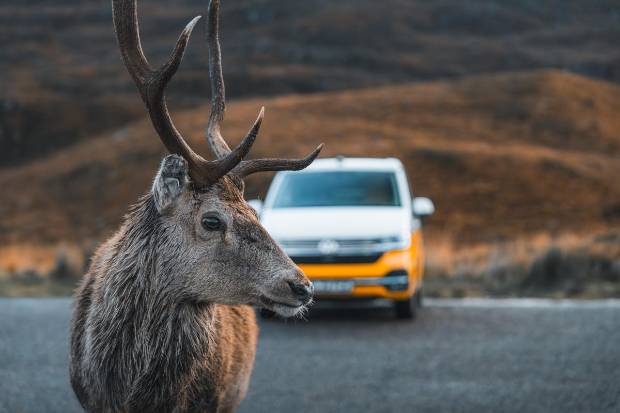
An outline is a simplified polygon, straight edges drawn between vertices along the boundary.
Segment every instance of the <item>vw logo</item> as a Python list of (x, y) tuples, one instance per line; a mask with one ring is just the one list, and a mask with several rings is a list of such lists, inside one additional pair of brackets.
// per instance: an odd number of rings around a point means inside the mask
[(339, 250), (340, 246), (337, 241), (333, 240), (321, 240), (318, 244), (318, 250), (324, 255), (331, 255), (335, 253)]

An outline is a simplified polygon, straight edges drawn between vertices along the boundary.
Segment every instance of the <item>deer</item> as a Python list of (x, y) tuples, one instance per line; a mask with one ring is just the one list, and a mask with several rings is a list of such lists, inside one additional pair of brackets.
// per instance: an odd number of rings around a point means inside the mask
[(136, 85), (155, 131), (170, 154), (163, 159), (149, 191), (130, 208), (117, 231), (95, 251), (87, 272), (76, 290), (70, 336), (70, 380), (75, 396), (88, 413), (103, 412), (233, 412), (246, 395), (254, 363), (258, 333), (254, 307), (266, 309), (287, 318), (303, 314), (312, 300), (312, 283), (261, 226), (257, 214), (243, 198), (244, 178), (260, 171), (301, 170), (311, 164), (321, 150), (322, 144), (303, 159), (264, 158), (244, 160), (257, 136), (264, 114), (264, 107), (246, 136), (231, 150), (220, 132), (225, 110), (225, 94), (219, 37), (219, 0), (211, 0), (208, 7), (207, 36), (211, 93), (211, 107), (206, 130), (206, 140), (214, 159), (208, 160), (192, 150), (173, 123), (165, 100), (165, 90), (180, 64), (191, 34), (200, 17), (192, 19), (182, 32), (169, 59), (157, 70), (149, 64), (143, 52), (138, 25), (137, 0), (112, 0), (114, 27), (123, 62)]

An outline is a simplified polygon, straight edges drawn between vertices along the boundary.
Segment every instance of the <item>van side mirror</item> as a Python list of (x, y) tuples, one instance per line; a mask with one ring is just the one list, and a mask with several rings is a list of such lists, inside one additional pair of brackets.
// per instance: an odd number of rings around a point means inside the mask
[(256, 212), (259, 216), (261, 214), (263, 207), (263, 201), (262, 201), (258, 199), (251, 199), (253, 200), (249, 200), (248, 203)]
[(431, 215), (435, 212), (435, 208), (433, 202), (429, 198), (423, 197), (414, 197), (412, 201), (412, 211), (415, 216), (420, 217), (426, 217)]

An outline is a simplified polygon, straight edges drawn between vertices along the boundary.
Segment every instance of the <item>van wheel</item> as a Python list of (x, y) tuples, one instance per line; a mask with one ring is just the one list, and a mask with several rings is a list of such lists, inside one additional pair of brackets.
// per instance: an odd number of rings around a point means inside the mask
[(418, 304), (417, 293), (408, 299), (402, 300), (394, 301), (394, 307), (396, 314), (397, 318), (402, 319), (414, 319), (416, 316), (416, 312)]
[(263, 319), (271, 319), (275, 317), (276, 313), (270, 310), (263, 308), (262, 307), (259, 311), (260, 317)]
[(423, 291), (421, 287), (414, 295), (415, 299), (416, 306), (419, 308), (422, 308), (423, 306)]

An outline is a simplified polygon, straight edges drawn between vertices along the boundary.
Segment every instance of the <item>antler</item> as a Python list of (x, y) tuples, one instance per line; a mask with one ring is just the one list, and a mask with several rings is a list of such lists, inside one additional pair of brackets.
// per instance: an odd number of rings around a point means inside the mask
[[(218, 20), (219, 0), (211, 0), (209, 7), (209, 26), (208, 37), (210, 57), (210, 74), (213, 96), (207, 134), (209, 145), (218, 159), (211, 161), (206, 160), (191, 149), (173, 123), (167, 108), (165, 96), (165, 89), (179, 67), (193, 29), (200, 18), (199, 15), (189, 22), (181, 34), (168, 61), (158, 69), (153, 69), (145, 58), (140, 39), (137, 12), (137, 0), (112, 0), (113, 18), (118, 42), (124, 63), (133, 79), (146, 106), (154, 128), (169, 152), (183, 156), (188, 162), (190, 176), (198, 185), (210, 185), (237, 167), (236, 174), (243, 176), (261, 170), (302, 169), (315, 159), (317, 150), (308, 158), (301, 160), (258, 160), (242, 162), (243, 158), (247, 155), (258, 134), (264, 113), (262, 108), (257, 119), (239, 145), (232, 152), (220, 134), (220, 124), (224, 117), (225, 105), (224, 85), (221, 66), (221, 57), (218, 36)], [(268, 165), (273, 165), (273, 169), (269, 169)]]
[[(225, 108), (225, 86), (223, 76), (219, 38), (219, 8), (220, 0), (211, 0), (209, 4), (208, 17), (208, 27), (207, 37), (209, 53), (209, 70), (212, 94), (210, 114), (206, 133), (207, 141), (212, 152), (217, 158), (222, 158), (232, 152), (221, 134), (220, 125), (224, 118)], [(242, 177), (258, 172), (265, 171), (298, 170), (303, 169), (312, 163), (322, 149), (322, 143), (311, 153), (303, 159), (259, 159), (243, 161), (231, 172)], [(259, 119), (263, 119), (264, 108), (262, 108), (259, 115)]]
[(256, 137), (260, 124), (259, 118), (240, 145), (225, 156), (215, 161), (208, 161), (195, 153), (185, 141), (174, 125), (167, 108), (165, 97), (165, 91), (166, 87), (178, 69), (192, 31), (200, 16), (196, 17), (185, 27), (178, 40), (171, 56), (163, 66), (156, 70), (150, 66), (144, 54), (140, 40), (137, 13), (137, 0), (112, 0), (115, 29), (119, 46), (125, 64), (136, 85), (147, 108), (154, 127), (168, 151), (183, 156), (188, 162), (190, 176), (198, 184), (207, 185), (216, 181), (235, 167), (249, 151)]
[(318, 156), (324, 145), (320, 144), (317, 148), (304, 158), (298, 159), (280, 159), (276, 158), (258, 159), (243, 161), (232, 170), (231, 173), (241, 177), (244, 177), (257, 172), (290, 170), (294, 171), (304, 169), (312, 163), (316, 158)]
[[(207, 39), (209, 55), (209, 72), (212, 96), (211, 99), (211, 111), (207, 126), (206, 135), (209, 146), (213, 154), (218, 158), (225, 156), (230, 152), (230, 148), (222, 137), (220, 129), (220, 123), (224, 120), (225, 106), (225, 86), (223, 76), (219, 38), (219, 0), (211, 0), (209, 4), (208, 15), (208, 24)], [(262, 114), (264, 108), (260, 108)]]

